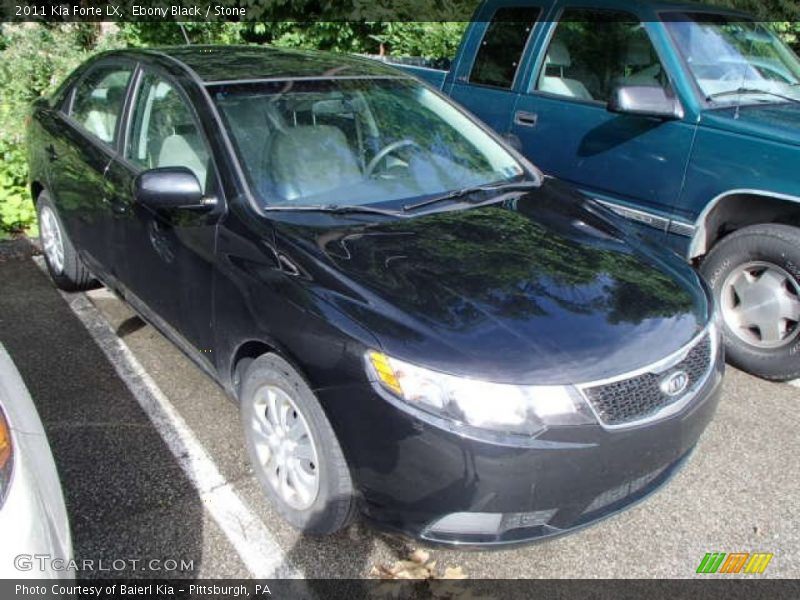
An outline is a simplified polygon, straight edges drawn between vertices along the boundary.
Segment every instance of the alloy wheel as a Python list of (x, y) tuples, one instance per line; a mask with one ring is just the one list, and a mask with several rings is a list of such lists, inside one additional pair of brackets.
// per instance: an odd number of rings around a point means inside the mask
[(257, 467), (262, 469), (267, 481), (280, 498), (295, 510), (305, 510), (313, 504), (319, 492), (320, 479), (317, 447), (305, 418), (289, 394), (277, 387), (266, 385), (257, 391), (254, 398), (254, 408), (250, 425), (253, 444), (257, 457)]
[(51, 267), (55, 273), (60, 274), (64, 271), (64, 246), (63, 239), (59, 224), (53, 211), (49, 206), (43, 206), (40, 212), (40, 224), (43, 249)]
[(783, 346), (795, 340), (800, 333), (800, 285), (796, 279), (783, 268), (771, 263), (760, 261), (753, 261), (737, 266), (728, 276), (723, 283), (721, 290), (721, 307), (724, 320), (729, 330), (746, 343), (761, 348), (774, 348)]

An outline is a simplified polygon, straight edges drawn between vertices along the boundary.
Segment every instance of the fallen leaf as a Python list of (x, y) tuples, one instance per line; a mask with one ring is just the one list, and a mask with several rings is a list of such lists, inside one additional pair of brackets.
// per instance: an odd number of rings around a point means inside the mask
[(460, 566), (455, 567), (447, 567), (441, 579), (464, 579), (467, 577)]

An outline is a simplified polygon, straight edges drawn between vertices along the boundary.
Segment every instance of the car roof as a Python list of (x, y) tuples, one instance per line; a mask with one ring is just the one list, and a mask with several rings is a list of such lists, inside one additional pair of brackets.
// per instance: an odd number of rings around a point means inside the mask
[(356, 78), (383, 77), (409, 77), (402, 72), (373, 59), (313, 51), (286, 49), (267, 46), (245, 45), (236, 46), (216, 45), (188, 45), (120, 51), (116, 54), (135, 55), (145, 54), (153, 58), (169, 62), (177, 61), (194, 73), (197, 78), (207, 84), (253, 80), (277, 79)]

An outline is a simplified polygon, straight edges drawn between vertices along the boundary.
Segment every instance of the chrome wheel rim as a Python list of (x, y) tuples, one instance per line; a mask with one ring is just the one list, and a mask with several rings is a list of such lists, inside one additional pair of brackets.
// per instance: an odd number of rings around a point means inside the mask
[(258, 466), (269, 485), (288, 505), (297, 510), (305, 510), (313, 504), (319, 493), (319, 465), (317, 447), (305, 418), (290, 396), (281, 389), (274, 386), (264, 386), (257, 391), (254, 398), (254, 407), (250, 424), (251, 436)]
[(777, 348), (793, 342), (800, 334), (800, 284), (788, 271), (774, 264), (762, 261), (753, 261), (737, 266), (727, 277), (722, 286), (721, 309), (727, 328), (746, 343), (761, 348)]
[(54, 213), (50, 207), (46, 206), (40, 210), (41, 223), (40, 223), (42, 243), (44, 252), (53, 271), (59, 274), (63, 272), (64, 266), (64, 247), (62, 235)]

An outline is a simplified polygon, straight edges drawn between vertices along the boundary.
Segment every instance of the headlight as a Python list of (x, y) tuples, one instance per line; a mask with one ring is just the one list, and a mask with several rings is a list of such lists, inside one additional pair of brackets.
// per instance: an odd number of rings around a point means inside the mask
[(494, 383), (450, 375), (416, 366), (375, 351), (368, 351), (366, 357), (367, 368), (373, 381), (408, 406), (468, 427), (529, 436), (541, 433), (550, 425), (572, 425), (596, 422), (578, 391), (570, 386), (522, 386)]
[(2, 507), (10, 485), (13, 465), (13, 458), (11, 433), (2, 411), (0, 409), (0, 507)]

